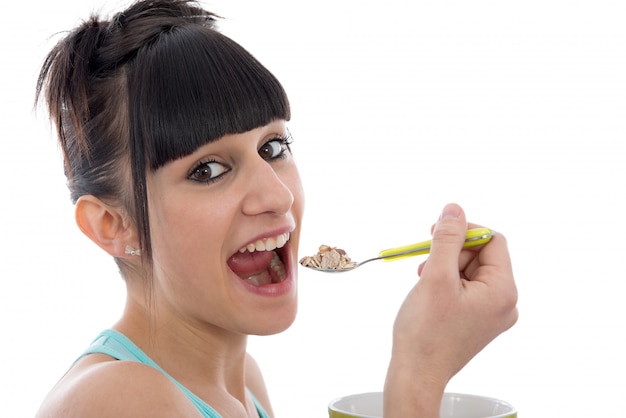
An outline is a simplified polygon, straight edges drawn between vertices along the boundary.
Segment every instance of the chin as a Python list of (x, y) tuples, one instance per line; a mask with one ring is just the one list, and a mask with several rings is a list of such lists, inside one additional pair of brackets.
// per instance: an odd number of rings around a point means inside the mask
[(293, 307), (284, 307), (281, 309), (271, 312), (260, 313), (250, 320), (254, 321), (251, 328), (247, 334), (251, 335), (266, 336), (278, 334), (288, 329), (293, 323), (295, 321), (297, 310), (296, 301), (293, 302)]

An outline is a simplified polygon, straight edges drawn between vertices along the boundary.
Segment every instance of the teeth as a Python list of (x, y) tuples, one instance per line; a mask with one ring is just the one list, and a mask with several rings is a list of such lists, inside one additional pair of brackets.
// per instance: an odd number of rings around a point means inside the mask
[(261, 251), (272, 251), (278, 248), (282, 248), (290, 238), (290, 233), (286, 233), (273, 237), (272, 237), (261, 240), (249, 244), (239, 250), (242, 253), (248, 251), (248, 252)]
[(271, 264), (270, 262), (270, 267), (274, 272), (277, 278), (278, 278), (278, 282), (283, 282), (286, 276), (286, 273), (284, 265), (276, 253), (274, 253), (274, 255)]

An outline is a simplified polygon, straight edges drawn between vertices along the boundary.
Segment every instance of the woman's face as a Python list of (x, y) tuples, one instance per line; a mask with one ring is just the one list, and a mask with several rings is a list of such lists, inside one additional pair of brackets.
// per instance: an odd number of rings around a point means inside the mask
[(285, 330), (294, 320), (297, 302), (297, 254), (304, 203), (303, 191), (298, 171), (288, 145), (290, 141), (285, 121), (275, 121), (265, 126), (240, 134), (229, 135), (201, 147), (192, 154), (167, 164), (148, 177), (148, 196), (154, 269), (154, 293), (158, 313), (167, 312), (191, 324), (214, 327), (247, 334), (271, 334)]

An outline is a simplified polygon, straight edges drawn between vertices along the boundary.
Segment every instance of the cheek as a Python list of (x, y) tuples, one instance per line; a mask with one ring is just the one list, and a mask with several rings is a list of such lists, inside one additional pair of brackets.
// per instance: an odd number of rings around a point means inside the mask
[(154, 257), (162, 260), (169, 259), (175, 262), (183, 260), (191, 265), (195, 264), (193, 260), (200, 260), (205, 263), (209, 258), (206, 254), (219, 254), (219, 246), (226, 234), (229, 223), (227, 213), (224, 206), (207, 204), (200, 199), (186, 199), (179, 197), (178, 199), (174, 198), (167, 202), (159, 202), (150, 214), (151, 236)]

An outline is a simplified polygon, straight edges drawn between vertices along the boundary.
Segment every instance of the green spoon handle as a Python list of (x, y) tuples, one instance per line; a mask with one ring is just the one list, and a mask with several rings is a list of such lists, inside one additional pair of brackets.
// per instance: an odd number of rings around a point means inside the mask
[[(424, 254), (428, 254), (430, 251), (432, 240), (428, 240), (422, 242), (384, 250), (379, 253), (379, 258), (380, 258), (386, 261), (392, 261)], [(469, 248), (482, 245), (490, 241), (494, 234), (494, 231), (488, 228), (475, 228), (467, 231), (466, 238), (463, 248)]]

